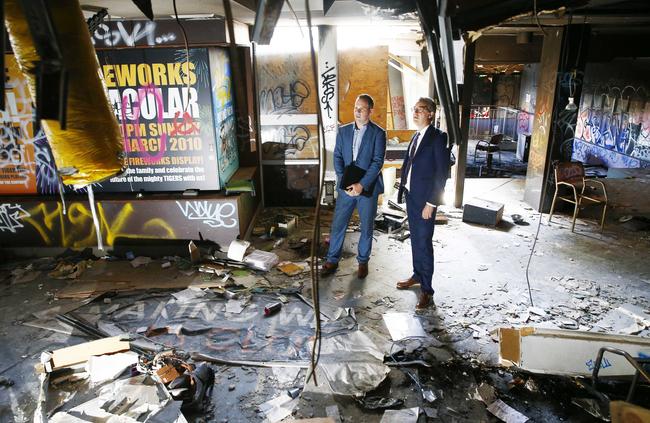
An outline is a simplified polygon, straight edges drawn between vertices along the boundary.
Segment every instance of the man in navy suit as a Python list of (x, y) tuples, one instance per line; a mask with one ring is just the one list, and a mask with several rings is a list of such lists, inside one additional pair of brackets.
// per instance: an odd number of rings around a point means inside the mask
[[(384, 130), (370, 120), (375, 102), (370, 95), (362, 94), (357, 97), (354, 108), (354, 122), (340, 127), (337, 134), (334, 156), (334, 166), (337, 177), (337, 201), (330, 233), (330, 243), (326, 263), (322, 265), (321, 276), (332, 275), (337, 269), (349, 220), (355, 208), (358, 210), (361, 224), (361, 232), (358, 247), (358, 267), (357, 278), (364, 279), (368, 273), (368, 264), (372, 247), (372, 240), (378, 197), (384, 190), (383, 180), (380, 172), (383, 165), (386, 146), (386, 135)], [(364, 175), (358, 182), (342, 188), (339, 186), (346, 167), (353, 164), (366, 171)]]
[(408, 279), (397, 283), (397, 289), (406, 289), (419, 284), (421, 289), (416, 309), (424, 309), (433, 304), (433, 295), (432, 280), (434, 269), (434, 257), (432, 240), (437, 206), (441, 204), (450, 163), (450, 151), (447, 147), (447, 134), (434, 127), (432, 123), (435, 112), (435, 104), (431, 98), (421, 97), (413, 109), (415, 123), (418, 130), (414, 135), (409, 145), (402, 169), (398, 200), (400, 204), (405, 195), (411, 240), (413, 275)]

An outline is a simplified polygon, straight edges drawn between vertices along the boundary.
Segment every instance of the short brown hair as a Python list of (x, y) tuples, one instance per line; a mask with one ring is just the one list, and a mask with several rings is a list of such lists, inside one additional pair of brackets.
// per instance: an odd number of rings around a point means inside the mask
[(373, 109), (374, 107), (374, 101), (372, 97), (368, 94), (364, 93), (365, 94), (360, 94), (357, 98), (357, 99), (361, 99), (365, 101), (366, 101), (367, 104), (369, 109)]

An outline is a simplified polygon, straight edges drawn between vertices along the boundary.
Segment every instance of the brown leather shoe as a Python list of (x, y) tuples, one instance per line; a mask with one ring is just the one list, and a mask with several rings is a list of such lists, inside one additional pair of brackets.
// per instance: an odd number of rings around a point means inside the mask
[(326, 262), (321, 267), (320, 275), (324, 277), (327, 276), (331, 275), (335, 273), (338, 267), (338, 263)]
[(420, 293), (418, 302), (416, 306), (416, 310), (421, 310), (427, 308), (430, 306), (436, 307), (433, 301), (433, 295), (429, 293), (421, 292), (423, 293)]
[(366, 263), (359, 263), (358, 268), (357, 277), (360, 279), (364, 279), (368, 274), (368, 264)]
[(399, 281), (396, 285), (397, 289), (407, 289), (413, 286), (419, 285), (418, 281), (412, 278), (408, 278), (410, 279)]

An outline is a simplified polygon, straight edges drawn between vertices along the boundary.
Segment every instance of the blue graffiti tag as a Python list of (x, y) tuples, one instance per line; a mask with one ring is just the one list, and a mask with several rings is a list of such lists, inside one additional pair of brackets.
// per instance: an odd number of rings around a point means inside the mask
[[(595, 367), (596, 363), (592, 358), (585, 363), (589, 371), (593, 371)], [(612, 365), (607, 358), (603, 358), (601, 364), (601, 369), (604, 369), (612, 366)]]

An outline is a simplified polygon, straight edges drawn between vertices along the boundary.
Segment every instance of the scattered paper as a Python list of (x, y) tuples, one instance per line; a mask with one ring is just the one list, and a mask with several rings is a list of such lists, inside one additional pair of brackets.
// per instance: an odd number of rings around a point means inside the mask
[(487, 408), (488, 411), (506, 423), (524, 423), (530, 419), (505, 403), (498, 399), (490, 404)]
[(405, 338), (418, 337), (427, 337), (420, 321), (416, 316), (408, 313), (383, 313), (383, 319), (393, 340), (398, 341)]
[(418, 419), (419, 415), (419, 407), (412, 408), (399, 410), (386, 410), (383, 415), (379, 423), (416, 423)]
[(289, 383), (293, 383), (298, 375), (301, 369), (298, 367), (273, 367), (272, 370), (275, 377), (280, 384), (284, 385)]
[(286, 261), (278, 264), (277, 267), (280, 271), (288, 276), (294, 276), (305, 272), (308, 270), (307, 266), (296, 263)]
[(246, 250), (250, 247), (250, 242), (242, 240), (238, 240), (236, 239), (231, 242), (228, 249), (227, 257), (232, 260), (239, 261), (239, 262), (243, 261)]
[(150, 257), (143, 256), (139, 256), (134, 259), (130, 261), (131, 264), (133, 268), (137, 268), (141, 266), (149, 264), (152, 260)]
[(115, 379), (123, 373), (130, 366), (137, 363), (138, 359), (138, 355), (135, 353), (130, 351), (128, 352), (115, 354), (111, 355), (91, 356), (87, 362), (85, 367), (90, 376), (90, 382), (95, 384), (104, 382)]
[(231, 299), (226, 303), (226, 307), (225, 311), (228, 313), (240, 314), (244, 309), (248, 303), (248, 299)]
[(185, 303), (195, 299), (205, 297), (206, 293), (202, 289), (194, 287), (190, 287), (186, 289), (172, 294), (178, 303)]
[(284, 393), (262, 404), (258, 407), (259, 411), (265, 414), (266, 418), (272, 423), (275, 423), (284, 419), (290, 415), (295, 407), (298, 405), (299, 398), (292, 399), (287, 393)]

